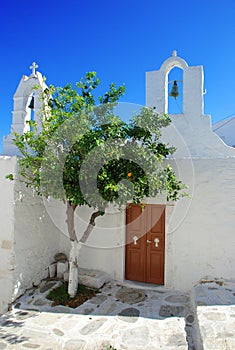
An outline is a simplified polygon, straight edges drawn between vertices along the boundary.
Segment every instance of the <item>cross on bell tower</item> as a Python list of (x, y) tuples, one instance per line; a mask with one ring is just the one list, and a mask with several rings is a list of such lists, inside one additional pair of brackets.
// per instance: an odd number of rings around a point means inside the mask
[[(16, 155), (20, 155), (20, 152), (14, 144), (13, 140), (15, 136), (14, 137), (14, 132), (15, 132), (21, 135), (26, 132), (30, 130), (30, 126), (28, 121), (33, 120), (37, 123), (37, 130), (40, 131), (41, 125), (41, 119), (42, 115), (41, 108), (42, 101), (41, 100), (41, 92), (47, 88), (41, 73), (37, 71), (38, 65), (34, 61), (29, 68), (33, 71), (29, 76), (23, 75), (17, 88), (13, 98), (14, 100), (14, 108), (12, 114), (11, 133), (3, 139), (3, 149), (2, 154), (11, 156)], [(30, 100), (32, 103), (32, 97), (34, 103), (30, 105)], [(37, 85), (39, 89), (35, 89), (35, 85)], [(34, 111), (32, 115), (32, 113), (32, 106)]]
[(32, 70), (31, 76), (36, 76), (36, 69), (38, 68), (38, 64), (37, 66), (36, 62), (33, 62), (31, 66), (30, 67), (31, 71)]

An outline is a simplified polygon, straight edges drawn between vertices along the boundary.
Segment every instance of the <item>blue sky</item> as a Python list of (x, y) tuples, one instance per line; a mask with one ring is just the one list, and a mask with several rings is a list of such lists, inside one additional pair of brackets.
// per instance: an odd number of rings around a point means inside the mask
[(51, 0), (30, 1), (26, 0), (1, 1), (0, 14), (0, 43), (1, 47), (0, 64), (0, 140), (9, 133), (13, 106), (13, 95), (23, 74), (30, 75), (29, 67), (34, 60), (38, 63), (40, 72), (47, 77), (47, 84), (62, 85), (68, 82), (75, 82), (88, 71), (96, 71), (105, 90), (110, 82), (126, 85), (126, 93), (121, 101), (141, 104), (145, 104), (145, 72), (158, 69), (175, 48), (179, 56), (185, 59), (190, 66), (197, 65), (204, 65), (206, 95), (205, 96), (205, 113), (212, 115), (213, 122), (235, 113), (235, 0), (229, 0), (173, 0), (163, 1), (155, 0), (120, 0), (116, 2), (109, 1)]

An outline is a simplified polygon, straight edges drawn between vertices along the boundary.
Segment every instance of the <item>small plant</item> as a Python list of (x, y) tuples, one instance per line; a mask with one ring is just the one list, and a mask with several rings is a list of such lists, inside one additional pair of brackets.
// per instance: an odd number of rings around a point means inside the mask
[(53, 301), (52, 306), (61, 305), (67, 306), (68, 307), (75, 308), (82, 304), (96, 295), (99, 291), (95, 289), (89, 288), (83, 285), (79, 285), (77, 291), (77, 293), (74, 298), (70, 298), (69, 294), (68, 293), (68, 284), (69, 283), (65, 282), (63, 284), (56, 288), (52, 290), (48, 293), (47, 298), (48, 299)]
[(105, 345), (103, 349), (101, 350), (118, 350), (115, 348), (111, 345)]

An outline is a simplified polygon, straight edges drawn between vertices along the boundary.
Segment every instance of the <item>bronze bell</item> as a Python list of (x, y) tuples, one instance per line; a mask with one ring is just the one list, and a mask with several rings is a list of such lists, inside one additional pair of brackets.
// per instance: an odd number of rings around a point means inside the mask
[(33, 109), (34, 109), (34, 96), (32, 96), (30, 103), (28, 106), (28, 108)]
[(177, 81), (175, 80), (172, 87), (170, 94), (170, 96), (174, 97), (175, 98), (179, 96), (178, 88), (177, 83)]

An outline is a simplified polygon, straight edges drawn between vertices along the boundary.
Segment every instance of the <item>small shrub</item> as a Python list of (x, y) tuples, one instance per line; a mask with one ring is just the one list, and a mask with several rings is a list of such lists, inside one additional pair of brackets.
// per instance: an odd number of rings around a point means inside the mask
[(101, 350), (118, 350), (115, 348), (111, 345), (105, 345), (103, 349)]

